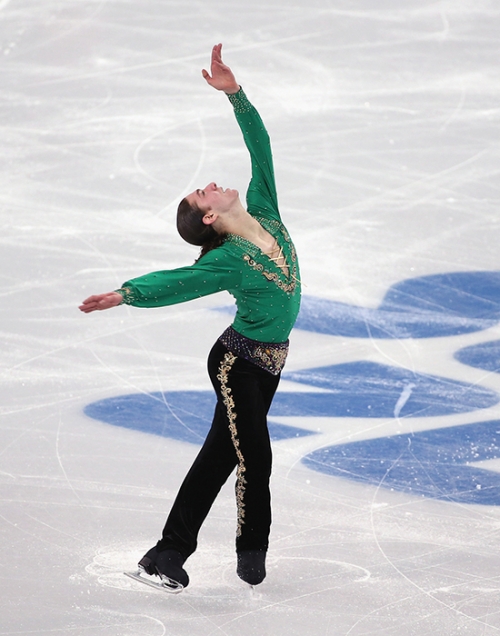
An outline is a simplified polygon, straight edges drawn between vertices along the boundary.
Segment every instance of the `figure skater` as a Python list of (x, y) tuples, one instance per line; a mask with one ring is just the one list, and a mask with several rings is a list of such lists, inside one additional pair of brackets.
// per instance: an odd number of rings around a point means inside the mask
[(235, 297), (237, 310), (234, 321), (217, 340), (208, 357), (208, 372), (217, 396), (213, 424), (202, 447), (179, 490), (158, 543), (139, 561), (139, 569), (156, 576), (168, 587), (185, 587), (190, 582), (183, 564), (196, 549), (199, 530), (222, 486), (236, 467), (237, 544), (237, 576), (251, 585), (260, 584), (266, 575), (265, 565), (271, 522), (270, 481), (272, 456), (266, 417), (275, 393), (288, 352), (288, 337), (298, 314), (301, 294), (296, 250), (279, 214), (269, 136), (258, 113), (236, 81), (231, 69), (223, 63), (221, 55), (222, 44), (212, 49), (211, 72), (201, 71), (209, 86), (227, 94), (251, 158), (251, 178), (244, 207), (236, 189), (225, 189), (212, 182), (186, 196), (178, 205), (177, 228), (184, 241), (201, 247), (200, 258), (191, 266), (150, 273), (125, 282), (119, 290), (88, 297), (79, 308), (86, 314), (124, 304), (147, 308), (171, 305), (226, 290)]

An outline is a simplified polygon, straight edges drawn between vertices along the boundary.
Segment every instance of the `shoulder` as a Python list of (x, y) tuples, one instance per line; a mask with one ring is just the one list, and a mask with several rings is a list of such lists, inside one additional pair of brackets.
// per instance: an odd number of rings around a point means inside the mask
[(240, 261), (238, 251), (230, 240), (225, 240), (223, 244), (211, 250), (205, 254), (195, 263), (193, 267), (208, 268), (224, 268), (234, 266)]

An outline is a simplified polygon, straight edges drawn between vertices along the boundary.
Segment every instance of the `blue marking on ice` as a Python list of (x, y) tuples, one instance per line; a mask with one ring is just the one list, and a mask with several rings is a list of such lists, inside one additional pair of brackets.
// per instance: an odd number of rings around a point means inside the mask
[(455, 353), (455, 358), (461, 362), (469, 366), (482, 369), (500, 374), (500, 339), (463, 348)]
[(490, 389), (435, 376), (419, 374), (402, 368), (392, 367), (366, 361), (361, 361), (285, 373), (282, 378), (330, 391), (330, 393), (312, 393), (308, 394), (288, 393), (277, 393), (270, 413), (284, 415), (287, 407), (290, 415), (307, 415), (345, 417), (424, 417), (467, 412), (492, 406), (499, 402), (500, 396)]
[(296, 325), (300, 329), (333, 335), (362, 338), (421, 338), (449, 336), (483, 330), (492, 326), (500, 320), (500, 272), (464, 272), (428, 276), (401, 281), (389, 289), (379, 307), (374, 309), (354, 306), (319, 298), (305, 297)]
[[(500, 400), (498, 394), (488, 389), (439, 377), (417, 374), (403, 369), (367, 362), (357, 362), (285, 373), (286, 379), (326, 390), (322, 392), (277, 392), (270, 411), (270, 417), (363, 417), (367, 418), (422, 417), (468, 412), (494, 405)], [(209, 429), (215, 406), (215, 394), (210, 391), (173, 391), (164, 393), (136, 394), (108, 398), (87, 406), (84, 412), (89, 416), (107, 423), (193, 443), (202, 443)], [(311, 431), (270, 421), (269, 426), (271, 438), (276, 440), (310, 435)]]
[[(389, 289), (378, 308), (367, 308), (310, 296), (304, 296), (296, 325), (298, 329), (336, 336), (363, 338), (390, 339), (423, 338), (451, 336), (483, 330), (497, 324), (500, 319), (500, 272), (465, 272), (441, 274), (409, 279), (399, 282)], [(234, 307), (220, 307), (219, 310), (234, 314)]]
[[(113, 425), (171, 438), (196, 444), (202, 444), (210, 428), (215, 406), (215, 394), (211, 391), (174, 391), (165, 393), (135, 394), (125, 395), (105, 399), (92, 403), (85, 407), (84, 411), (87, 416)], [(310, 431), (269, 421), (270, 436), (273, 441), (315, 434)]]
[(470, 504), (500, 505), (500, 473), (474, 466), (475, 462), (500, 458), (500, 420), (490, 421), (376, 439), (327, 447), (311, 453), (302, 460), (305, 465), (312, 469), (332, 476), (348, 478), (363, 483), (432, 498)]

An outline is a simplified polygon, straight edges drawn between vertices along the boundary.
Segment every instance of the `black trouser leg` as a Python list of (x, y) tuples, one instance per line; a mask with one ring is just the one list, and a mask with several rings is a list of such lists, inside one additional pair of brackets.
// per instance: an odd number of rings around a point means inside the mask
[(217, 341), (210, 354), (208, 364), (210, 377), (217, 395), (217, 403), (212, 426), (200, 452), (183, 482), (166, 523), (158, 549), (176, 549), (187, 559), (196, 549), (198, 532), (218, 493), (236, 465), (237, 469), (236, 493), (238, 519), (236, 545), (238, 550), (257, 549), (267, 550), (271, 519), (269, 480), (271, 472), (272, 457), (266, 417), (279, 381), (279, 376), (275, 376), (247, 361), (231, 355), (221, 343)]

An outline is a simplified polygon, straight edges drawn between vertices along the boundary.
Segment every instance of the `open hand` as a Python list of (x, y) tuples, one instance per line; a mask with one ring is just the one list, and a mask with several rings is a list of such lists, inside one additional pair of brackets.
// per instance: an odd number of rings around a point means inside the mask
[(228, 94), (233, 94), (238, 92), (240, 88), (230, 68), (223, 63), (221, 55), (222, 44), (217, 44), (212, 48), (211, 67), (211, 74), (209, 74), (207, 70), (203, 69), (202, 74), (209, 85), (218, 90), (223, 91)]
[(120, 305), (123, 301), (122, 295), (117, 292), (110, 292), (91, 296), (85, 300), (83, 302), (79, 307), (80, 310), (85, 313), (89, 313), (95, 311), (99, 311), (111, 308)]

